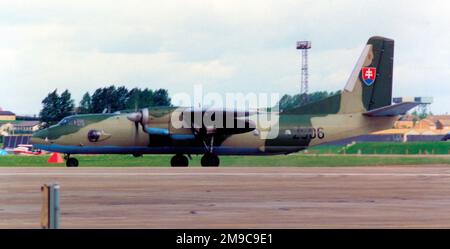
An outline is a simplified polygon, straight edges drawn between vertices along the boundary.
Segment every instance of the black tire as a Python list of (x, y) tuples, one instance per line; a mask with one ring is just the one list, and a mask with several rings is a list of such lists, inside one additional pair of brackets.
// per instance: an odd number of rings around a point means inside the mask
[(131, 155), (133, 155), (133, 157), (138, 158), (139, 157), (143, 157), (143, 154), (138, 154), (136, 153)]
[(176, 155), (172, 157), (171, 162), (171, 166), (174, 167), (187, 167), (189, 164), (189, 160), (186, 156), (182, 155)]
[(66, 166), (69, 167), (78, 167), (79, 163), (77, 159), (75, 158), (69, 158), (66, 162)]
[(201, 165), (204, 167), (218, 167), (220, 163), (220, 161), (218, 156), (214, 154), (205, 154), (201, 159)]

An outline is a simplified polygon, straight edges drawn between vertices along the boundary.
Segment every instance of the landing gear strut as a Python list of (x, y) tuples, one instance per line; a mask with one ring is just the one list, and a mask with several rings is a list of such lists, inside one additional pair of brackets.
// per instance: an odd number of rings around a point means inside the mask
[(79, 163), (77, 159), (76, 158), (72, 158), (71, 159), (70, 154), (66, 154), (64, 157), (64, 158), (66, 161), (66, 166), (69, 167), (78, 167)]
[(219, 157), (215, 154), (211, 153), (206, 153), (201, 159), (201, 165), (204, 167), (218, 167), (220, 163)]
[(189, 161), (187, 157), (181, 154), (176, 154), (178, 155), (173, 156), (171, 160), (171, 166), (174, 167), (187, 167), (189, 163)]

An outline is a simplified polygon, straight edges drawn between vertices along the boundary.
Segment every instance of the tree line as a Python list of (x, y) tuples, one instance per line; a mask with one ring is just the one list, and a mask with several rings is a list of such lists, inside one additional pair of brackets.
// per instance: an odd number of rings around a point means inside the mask
[[(57, 89), (47, 95), (42, 102), (43, 107), (39, 115), (40, 121), (44, 123), (44, 128), (56, 123), (65, 117), (76, 114), (99, 113), (105, 112), (110, 113), (122, 110), (132, 110), (139, 109), (151, 106), (171, 106), (171, 100), (166, 89), (161, 89), (153, 90), (146, 88), (142, 89), (138, 88), (133, 88), (129, 90), (124, 86), (117, 87), (113, 85), (111, 86), (96, 89), (92, 95), (88, 91), (84, 94), (79, 104), (75, 106), (75, 102), (72, 98), (71, 93), (67, 90), (58, 95)], [(319, 91), (308, 94), (308, 101), (302, 104), (302, 99), (300, 94), (292, 95), (285, 94), (279, 101), (279, 108), (284, 110), (293, 108), (320, 100), (339, 93), (339, 91), (335, 92)]]
[(145, 89), (135, 88), (129, 90), (124, 86), (117, 87), (111, 86), (96, 89), (92, 95), (88, 91), (84, 94), (78, 106), (76, 106), (70, 92), (66, 90), (59, 95), (57, 89), (47, 95), (42, 102), (43, 107), (39, 114), (40, 120), (46, 127), (56, 123), (65, 117), (76, 114), (97, 113), (101, 113), (106, 112), (110, 113), (122, 110), (143, 108), (151, 106), (171, 106), (171, 100), (168, 93), (168, 90), (162, 89), (153, 90), (146, 88)]
[(316, 91), (318, 92), (309, 93), (307, 99), (308, 100), (304, 103), (303, 104), (302, 99), (303, 95), (301, 94), (290, 95), (286, 94), (280, 99), (279, 104), (279, 109), (282, 110), (286, 110), (294, 108), (311, 103), (318, 101), (323, 99), (340, 93), (340, 91), (333, 92), (333, 91), (327, 92), (329, 91)]

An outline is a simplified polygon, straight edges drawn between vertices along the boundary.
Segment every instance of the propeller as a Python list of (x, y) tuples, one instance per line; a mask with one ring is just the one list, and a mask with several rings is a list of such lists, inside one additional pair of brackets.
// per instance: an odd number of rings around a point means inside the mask
[(128, 114), (127, 117), (127, 119), (135, 123), (135, 138), (137, 139), (138, 134), (139, 130), (139, 123), (142, 127), (143, 132), (147, 133), (147, 127), (149, 120), (149, 109), (148, 111), (147, 107), (136, 112)]

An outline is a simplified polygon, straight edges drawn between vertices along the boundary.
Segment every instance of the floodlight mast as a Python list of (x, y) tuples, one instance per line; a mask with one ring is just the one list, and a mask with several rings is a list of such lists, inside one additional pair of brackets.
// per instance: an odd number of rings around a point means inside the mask
[(300, 93), (301, 103), (299, 104), (303, 105), (307, 103), (308, 101), (308, 50), (311, 49), (311, 41), (298, 41), (296, 46), (297, 50), (301, 50), (302, 54), (301, 69), (301, 76)]

